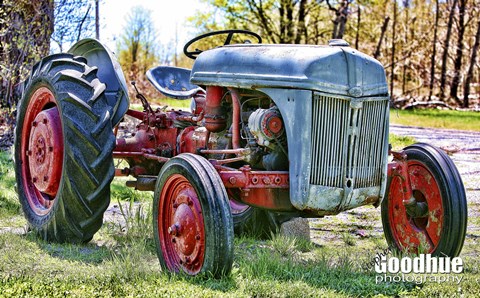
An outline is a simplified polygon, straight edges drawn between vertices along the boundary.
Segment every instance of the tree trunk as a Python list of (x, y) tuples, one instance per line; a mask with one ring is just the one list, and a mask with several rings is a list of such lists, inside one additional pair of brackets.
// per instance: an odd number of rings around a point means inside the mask
[(333, 29), (332, 38), (335, 39), (339, 39), (343, 38), (344, 33), (346, 24), (348, 17), (348, 12), (350, 1), (346, 0), (341, 1), (338, 8), (334, 8), (330, 3), (329, 0), (325, 0), (330, 10), (334, 11), (336, 16), (334, 20), (333, 21)]
[(429, 93), (428, 97), (430, 101), (433, 93), (434, 82), (435, 78), (435, 68), (436, 52), (437, 34), (439, 18), (440, 13), (439, 10), (439, 0), (435, 0), (436, 9), (435, 16), (434, 28), (433, 45), (431, 60), (430, 80), (429, 89)]
[(20, 90), (21, 82), (30, 69), (32, 65), (42, 57), (48, 55), (50, 48), (50, 38), (53, 31), (54, 13), (53, 15), (54, 4), (53, 0), (34, 1), (20, 0), (6, 0), (1, 3), (2, 16), (8, 25), (0, 36), (0, 106), (11, 109), (17, 102), (21, 94)]
[(475, 66), (476, 63), (477, 53), (479, 49), (480, 41), (480, 20), (477, 24), (477, 31), (475, 37), (474, 45), (472, 49), (472, 53), (468, 70), (464, 86), (464, 92), (463, 107), (468, 109), (469, 105), (470, 85), (472, 79)]
[(409, 48), (409, 26), (410, 18), (409, 14), (410, 8), (410, 0), (404, 0), (405, 17), (405, 21), (404, 25), (405, 29), (404, 36), (404, 42), (403, 49), (407, 48), (407, 53), (405, 55), (406, 59), (403, 63), (402, 74), (402, 95), (404, 95), (406, 91), (406, 85), (407, 73), (408, 69), (407, 66), (409, 58), (410, 58), (411, 52)]
[(392, 40), (391, 59), (391, 63), (390, 84), (390, 89), (391, 95), (393, 98), (394, 81), (395, 75), (394, 77), (395, 63), (395, 54), (396, 56), (395, 49), (396, 30), (397, 16), (397, 5), (396, 0), (394, 0), (393, 5), (393, 14), (392, 35)]
[(380, 55), (381, 48), (385, 34), (385, 33), (387, 29), (390, 18), (388, 17), (389, 16), (385, 17), (383, 24), (381, 28), (381, 32), (379, 40), (375, 51), (373, 55), (373, 57), (377, 60)]
[(450, 90), (450, 94), (453, 99), (458, 103), (456, 104), (463, 105), (458, 96), (458, 91), (460, 83), (460, 75), (462, 64), (464, 43), (465, 23), (465, 12), (467, 0), (460, 0), (459, 4), (459, 11), (458, 32), (456, 52), (456, 56), (454, 62), (454, 74)]
[(447, 26), (447, 30), (445, 38), (444, 47), (442, 58), (441, 74), (440, 83), (440, 98), (442, 101), (445, 97), (446, 74), (447, 66), (448, 53), (450, 44), (451, 33), (453, 25), (453, 20), (455, 12), (455, 8), (457, 5), (457, 0), (453, 0), (453, 4), (451, 6), (449, 13), (449, 17)]
[(360, 28), (361, 22), (361, 7), (362, 6), (358, 5), (357, 16), (356, 32), (355, 39), (355, 49), (357, 49), (358, 51), (359, 43)]
[(295, 44), (300, 44), (302, 41), (302, 37), (306, 42), (308, 39), (306, 24), (306, 10), (307, 0), (301, 0), (299, 5), (298, 20), (298, 27), (295, 40)]

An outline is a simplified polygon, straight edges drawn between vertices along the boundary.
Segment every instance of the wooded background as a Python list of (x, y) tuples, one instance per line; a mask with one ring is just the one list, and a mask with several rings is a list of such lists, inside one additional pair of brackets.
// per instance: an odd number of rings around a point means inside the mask
[[(246, 29), (259, 33), (267, 43), (325, 44), (332, 38), (343, 38), (353, 47), (379, 60), (385, 66), (393, 103), (399, 106), (414, 102), (437, 102), (449, 107), (479, 109), (480, 83), (479, 63), (477, 54), (480, 41), (480, 0), (338, 0), (204, 0), (205, 9), (192, 13), (193, 17), (186, 21), (185, 26), (196, 29), (196, 34), (223, 29)], [(0, 9), (0, 98), (2, 108), (13, 109), (21, 93), (21, 83), (34, 63), (54, 49), (65, 52), (73, 42), (85, 37), (101, 38), (101, 6), (104, 0), (3, 0)], [(135, 7), (125, 21), (125, 28), (115, 50), (128, 80), (136, 80), (139, 87), (150, 90), (143, 74), (148, 68), (161, 64), (190, 66), (191, 62), (180, 53), (176, 53), (174, 46), (160, 44), (152, 21), (153, 15), (143, 7)], [(147, 91), (147, 96), (158, 96), (158, 93)]]

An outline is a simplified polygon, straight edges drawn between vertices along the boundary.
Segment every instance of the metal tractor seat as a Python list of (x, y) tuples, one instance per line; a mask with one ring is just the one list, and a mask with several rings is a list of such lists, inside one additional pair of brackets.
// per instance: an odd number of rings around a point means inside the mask
[(187, 99), (191, 98), (198, 92), (203, 90), (202, 88), (196, 85), (190, 83), (190, 78), (191, 70), (189, 69), (176, 67), (164, 66), (159, 66), (154, 68), (149, 69), (146, 74), (150, 82), (163, 94), (168, 97), (179, 99)]

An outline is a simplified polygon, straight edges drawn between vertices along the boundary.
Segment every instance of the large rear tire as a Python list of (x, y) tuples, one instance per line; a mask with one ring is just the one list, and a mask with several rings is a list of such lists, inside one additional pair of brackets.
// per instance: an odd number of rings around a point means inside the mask
[(165, 164), (159, 174), (154, 195), (153, 218), (154, 238), (161, 267), (171, 272), (183, 272), (189, 275), (207, 274), (216, 277), (221, 277), (229, 274), (231, 270), (233, 261), (233, 223), (227, 194), (220, 177), (212, 165), (204, 157), (186, 153), (174, 157)]
[(114, 175), (114, 170), (112, 153), (115, 143), (110, 120), (111, 107), (108, 106), (104, 93), (105, 85), (98, 80), (96, 67), (89, 67), (84, 58), (65, 54), (55, 54), (47, 57), (35, 65), (29, 78), (25, 83), (25, 90), (18, 107), (17, 122), (15, 133), (15, 165), (16, 179), (19, 198), (24, 213), (32, 230), (48, 241), (67, 242), (88, 242), (102, 225), (103, 214), (110, 202), (110, 184)]
[(416, 216), (409, 215), (403, 203), (404, 198), (401, 183), (401, 178), (397, 176), (391, 177), (387, 188), (388, 194), (382, 204), (382, 220), (385, 236), (389, 246), (398, 251), (417, 253), (427, 253), (437, 256), (445, 256), (454, 257), (459, 255), (464, 242), (467, 223), (467, 205), (465, 192), (460, 175), (452, 160), (442, 150), (427, 144), (419, 143), (406, 147), (404, 150), (407, 155), (408, 171), (413, 194), (417, 204), (427, 205), (428, 213)]

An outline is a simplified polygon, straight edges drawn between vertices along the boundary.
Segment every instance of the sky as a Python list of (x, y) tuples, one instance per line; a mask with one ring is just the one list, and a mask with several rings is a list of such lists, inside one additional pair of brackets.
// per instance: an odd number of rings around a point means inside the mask
[(196, 36), (185, 27), (186, 19), (202, 7), (201, 0), (108, 0), (104, 0), (100, 7), (100, 18), (101, 22), (100, 33), (100, 40), (107, 45), (110, 49), (115, 50), (116, 44), (115, 39), (122, 35), (126, 22), (126, 18), (133, 6), (142, 6), (147, 9), (152, 11), (152, 15), (160, 42), (164, 43), (173, 42), (175, 39), (176, 26), (178, 34), (178, 49), (182, 49), (185, 42)]

